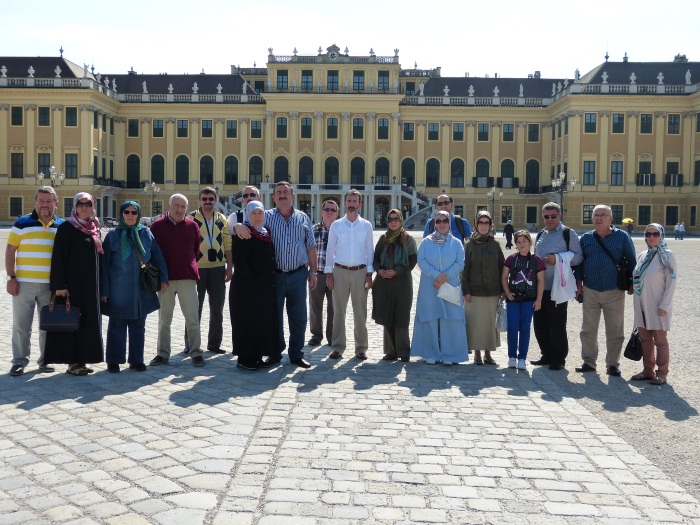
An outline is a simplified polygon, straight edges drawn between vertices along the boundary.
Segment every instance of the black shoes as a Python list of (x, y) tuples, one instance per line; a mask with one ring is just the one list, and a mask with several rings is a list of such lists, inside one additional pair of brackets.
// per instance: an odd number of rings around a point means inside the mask
[(195, 367), (202, 367), (206, 364), (202, 356), (200, 355), (200, 356), (191, 357), (192, 363)]
[(612, 365), (607, 367), (607, 374), (613, 376), (617, 377), (621, 376), (621, 372), (619, 368), (616, 366)]
[(207, 351), (212, 353), (222, 355), (227, 353), (225, 349), (221, 348), (218, 348), (214, 349), (208, 349)]
[(294, 359), (290, 360), (291, 363), (296, 365), (302, 368), (307, 369), (311, 367), (311, 365), (309, 362), (302, 358), (296, 358), (298, 359)]
[(311, 347), (321, 346), (321, 340), (314, 337), (308, 341), (307, 345)]
[(553, 363), (549, 365), (549, 370), (552, 370), (557, 371), (562, 370), (565, 368), (563, 364), (557, 363)]
[(550, 361), (543, 358), (541, 358), (537, 360), (532, 360), (529, 362), (533, 365), (538, 366), (550, 365), (554, 364)]
[(260, 362), (260, 366), (264, 368), (269, 368), (281, 362), (281, 356), (269, 356), (264, 360)]
[(14, 377), (21, 376), (24, 372), (24, 366), (20, 365), (13, 365), (10, 370), (9, 375)]
[(38, 369), (39, 373), (51, 373), (55, 372), (55, 367), (51, 365), (46, 364), (44, 365), (39, 365)]
[(118, 373), (120, 372), (120, 368), (119, 364), (113, 363), (109, 363), (108, 362), (107, 367), (108, 372), (113, 373)]
[(239, 362), (235, 365), (239, 368), (247, 370), (254, 371), (258, 369), (258, 365), (251, 365)]
[(149, 364), (151, 366), (165, 365), (168, 364), (168, 359), (162, 357), (162, 356), (158, 355), (152, 359)]
[(596, 368), (592, 367), (585, 363), (581, 365), (576, 367), (575, 371), (580, 373), (595, 372)]
[(146, 364), (142, 363), (138, 363), (136, 364), (131, 364), (129, 365), (129, 369), (139, 372), (143, 372), (147, 370)]

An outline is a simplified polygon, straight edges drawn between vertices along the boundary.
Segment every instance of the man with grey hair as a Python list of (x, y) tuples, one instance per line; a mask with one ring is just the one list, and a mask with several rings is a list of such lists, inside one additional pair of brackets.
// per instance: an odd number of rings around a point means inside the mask
[[(29, 364), (31, 331), (34, 317), (35, 307), (39, 309), (50, 302), (51, 294), (49, 283), (53, 246), (57, 228), (65, 220), (54, 215), (58, 200), (55, 190), (50, 186), (42, 186), (36, 191), (34, 199), (35, 205), (32, 213), (18, 218), (14, 224), (8, 238), (5, 256), (5, 266), (7, 274), (7, 293), (12, 296), (13, 313), (12, 350), (13, 355), (10, 376), (19, 376), (23, 374), (25, 367)], [(51, 372), (55, 370), (53, 366), (45, 364), (44, 355), (46, 332), (39, 330), (39, 356), (37, 361), (40, 372)]]
[(624, 326), (624, 307), (625, 293), (632, 295), (632, 282), (625, 283), (625, 291), (619, 287), (617, 266), (625, 266), (630, 277), (636, 264), (636, 253), (631, 239), (626, 232), (614, 227), (611, 207), (604, 205), (596, 205), (592, 213), (593, 230), (585, 233), (581, 236), (580, 243), (584, 258), (583, 263), (583, 294), (582, 325), (580, 334), (583, 362), (575, 371), (584, 373), (595, 371), (598, 354), (598, 331), (601, 313), (604, 315), (606, 338), (606, 370), (609, 375), (620, 376), (619, 361), (625, 339)]
[(175, 193), (170, 197), (169, 210), (166, 215), (152, 224), (151, 230), (164, 256), (168, 270), (169, 286), (165, 292), (159, 292), (160, 305), (159, 316), (159, 328), (157, 344), (157, 354), (150, 362), (151, 366), (167, 364), (171, 353), (171, 327), (176, 295), (179, 300), (181, 310), (184, 317), (187, 331), (189, 355), (194, 366), (204, 366), (205, 362), (202, 356), (200, 327), (198, 307), (197, 282), (199, 278), (197, 259), (200, 249), (200, 230), (196, 222), (187, 217), (188, 200), (184, 195)]
[(540, 359), (530, 362), (534, 365), (548, 365), (550, 370), (563, 370), (569, 350), (567, 331), (568, 303), (564, 302), (557, 304), (552, 298), (552, 291), (558, 254), (565, 252), (572, 252), (573, 256), (568, 264), (573, 268), (582, 262), (583, 257), (578, 236), (574, 230), (563, 225), (560, 205), (555, 202), (549, 202), (542, 207), (542, 211), (545, 227), (537, 234), (534, 251), (545, 263), (545, 273), (544, 290), (541, 309), (534, 312), (533, 322), (534, 332), (542, 354)]

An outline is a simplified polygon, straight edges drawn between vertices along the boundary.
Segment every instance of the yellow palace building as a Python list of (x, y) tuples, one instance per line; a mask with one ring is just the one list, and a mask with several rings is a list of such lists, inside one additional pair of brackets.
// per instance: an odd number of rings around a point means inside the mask
[(390, 55), (354, 55), (334, 45), (310, 55), (278, 55), (270, 48), (266, 67), (232, 67), (228, 74), (103, 74), (60, 57), (0, 57), (0, 224), (7, 224), (32, 210), (34, 193), (39, 184), (54, 184), (62, 202), (58, 213), (68, 214), (74, 193), (85, 190), (96, 196), (100, 218), (114, 217), (122, 200), (140, 200), (144, 215), (158, 215), (166, 209), (169, 196), (177, 191), (194, 198), (202, 186), (217, 186), (222, 209), (235, 210), (242, 187), (251, 183), (260, 187), (267, 207), (272, 205), (270, 194), (275, 181), (288, 180), (294, 185), (296, 206), (318, 221), (324, 198), (339, 198), (353, 186), (365, 195), (364, 215), (380, 227), (390, 207), (402, 209), (413, 227), (423, 225), (437, 196), (445, 191), (454, 197), (457, 212), (471, 220), (478, 209), (492, 209), (498, 228), (511, 219), (516, 227), (541, 228), (541, 206), (550, 200), (563, 201), (566, 224), (579, 230), (590, 229), (592, 209), (598, 203), (611, 205), (616, 223), (631, 217), (637, 226), (656, 221), (670, 228), (683, 221), (688, 232), (698, 232), (697, 209), (700, 202), (700, 64), (680, 55), (668, 62), (606, 61), (587, 73), (573, 72), (571, 78), (545, 78), (537, 71), (525, 78), (481, 77), (442, 77), (440, 69), (402, 69), (397, 49)]

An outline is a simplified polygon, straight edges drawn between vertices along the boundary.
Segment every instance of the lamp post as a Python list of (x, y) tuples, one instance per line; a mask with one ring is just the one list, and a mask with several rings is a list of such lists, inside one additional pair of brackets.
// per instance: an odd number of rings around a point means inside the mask
[[(157, 196), (161, 190), (161, 188), (157, 186), (155, 182), (148, 183), (145, 181), (143, 190), (145, 195), (151, 197), (151, 208), (152, 216), (158, 215), (161, 213), (156, 213), (156, 210), (154, 210), (155, 204), (154, 200)], [(158, 210), (158, 212), (162, 212), (162, 210)]]
[(65, 179), (65, 174), (62, 172), (59, 174), (53, 165), (49, 170), (49, 176), (47, 177), (41, 172), (36, 176), (38, 185), (44, 185), (44, 179), (46, 178), (46, 182), (50, 184), (52, 188), (63, 186)]
[(554, 190), (559, 193), (559, 202), (563, 218), (565, 209), (563, 204), (564, 194), (569, 191), (573, 191), (578, 182), (575, 178), (567, 182), (571, 189), (567, 191), (566, 173), (562, 172), (556, 177), (552, 178), (551, 183)]
[(495, 223), (495, 201), (501, 199), (503, 195), (503, 191), (498, 191), (494, 185), (487, 193), (487, 197), (491, 203), (491, 214), (494, 225)]

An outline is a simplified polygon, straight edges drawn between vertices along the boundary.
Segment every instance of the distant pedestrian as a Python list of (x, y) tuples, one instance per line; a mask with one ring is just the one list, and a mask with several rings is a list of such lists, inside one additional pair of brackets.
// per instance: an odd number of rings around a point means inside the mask
[(680, 236), (680, 225), (678, 222), (674, 227), (675, 240), (679, 240)]
[(632, 380), (651, 380), (652, 384), (660, 385), (666, 382), (669, 369), (670, 354), (667, 333), (670, 329), (673, 309), (673, 299), (677, 281), (677, 264), (673, 252), (667, 248), (664, 236), (664, 229), (660, 224), (652, 223), (645, 229), (645, 239), (648, 249), (639, 254), (633, 276), (634, 306), (634, 322), (639, 331), (643, 353), (643, 371), (633, 376)]
[(506, 249), (511, 249), (513, 245), (512, 240), (513, 242), (514, 228), (510, 219), (507, 223), (504, 227), (503, 231), (503, 235), (506, 239)]
[(679, 232), (680, 240), (684, 240), (685, 233), (686, 229), (685, 230), (684, 222), (681, 222), (679, 225)]

